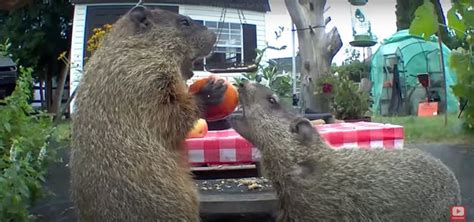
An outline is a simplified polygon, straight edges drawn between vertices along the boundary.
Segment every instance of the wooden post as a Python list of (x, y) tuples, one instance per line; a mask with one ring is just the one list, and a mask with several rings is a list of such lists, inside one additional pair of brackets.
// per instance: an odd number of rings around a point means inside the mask
[(291, 27), (292, 37), (292, 89), (292, 94), (296, 94), (296, 44), (295, 35), (296, 29), (294, 24), (292, 22), (292, 29)]
[(438, 42), (440, 50), (440, 69), (442, 73), (443, 79), (444, 92), (445, 108), (444, 123), (446, 127), (447, 125), (448, 119), (447, 115), (448, 111), (448, 105), (447, 92), (448, 88), (446, 82), (446, 76), (445, 71), (444, 58), (442, 44), (441, 34), (439, 30), (439, 28), (437, 32), (438, 38)]

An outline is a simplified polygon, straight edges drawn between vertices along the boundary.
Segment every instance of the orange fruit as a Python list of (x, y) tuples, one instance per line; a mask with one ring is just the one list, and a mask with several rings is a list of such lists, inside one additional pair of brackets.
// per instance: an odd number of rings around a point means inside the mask
[[(224, 82), (227, 86), (222, 102), (216, 105), (209, 106), (205, 114), (205, 119), (209, 121), (214, 121), (223, 119), (230, 115), (233, 111), (234, 112), (238, 104), (238, 93), (236, 88), (228, 81), (224, 79)], [(199, 92), (204, 85), (210, 80), (213, 79), (217, 80), (218, 79), (223, 79), (223, 78), (213, 75), (208, 76), (208, 77), (200, 79), (192, 83), (189, 88), (189, 93), (194, 93)]]

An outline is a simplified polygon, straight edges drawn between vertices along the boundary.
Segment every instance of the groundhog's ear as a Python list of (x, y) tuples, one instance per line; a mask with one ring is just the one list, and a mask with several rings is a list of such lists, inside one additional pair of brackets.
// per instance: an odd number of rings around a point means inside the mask
[(132, 8), (129, 13), (130, 20), (138, 27), (141, 29), (147, 28), (149, 25), (150, 24), (149, 19), (151, 13), (150, 12), (146, 7), (142, 6), (139, 6)]
[(307, 119), (302, 117), (298, 117), (291, 121), (290, 126), (290, 132), (296, 134), (300, 142), (306, 143), (311, 141), (316, 133), (312, 123)]

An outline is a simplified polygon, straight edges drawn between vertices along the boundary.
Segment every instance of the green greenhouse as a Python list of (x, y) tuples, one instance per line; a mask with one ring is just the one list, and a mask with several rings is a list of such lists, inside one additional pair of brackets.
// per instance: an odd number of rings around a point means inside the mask
[[(432, 36), (427, 42), (421, 37), (410, 35), (407, 30), (401, 30), (383, 41), (378, 49), (373, 55), (371, 61), (370, 79), (372, 83), (373, 113), (377, 115), (416, 115), (418, 110), (418, 104), (422, 101), (426, 101), (429, 97), (431, 101), (435, 101), (439, 103), (438, 112), (446, 112), (443, 78), (440, 66), (439, 45), (436, 37)], [(448, 87), (447, 96), (447, 108), (449, 113), (458, 112), (458, 99), (453, 93), (449, 86), (453, 85), (456, 81), (455, 73), (448, 67), (448, 57), (450, 53), (450, 49), (443, 44), (444, 65), (446, 74), (446, 82)], [(429, 83), (427, 88), (421, 85), (417, 76), (429, 76)]]

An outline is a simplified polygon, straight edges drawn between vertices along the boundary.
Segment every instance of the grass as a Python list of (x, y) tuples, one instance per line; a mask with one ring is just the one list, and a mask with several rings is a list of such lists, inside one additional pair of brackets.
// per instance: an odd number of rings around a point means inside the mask
[(458, 115), (448, 115), (448, 123), (446, 127), (444, 124), (444, 115), (440, 115), (442, 116), (426, 117), (409, 116), (405, 117), (372, 117), (372, 121), (375, 122), (387, 123), (401, 125), (404, 127), (404, 138), (406, 143), (453, 143), (472, 144), (474, 141), (474, 132), (468, 132), (462, 125), (462, 121), (456, 117)]
[(58, 142), (69, 142), (71, 134), (71, 125), (69, 120), (67, 120), (59, 123), (55, 128), (52, 135)]

